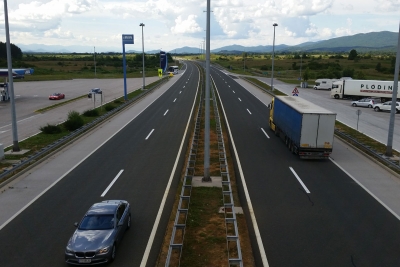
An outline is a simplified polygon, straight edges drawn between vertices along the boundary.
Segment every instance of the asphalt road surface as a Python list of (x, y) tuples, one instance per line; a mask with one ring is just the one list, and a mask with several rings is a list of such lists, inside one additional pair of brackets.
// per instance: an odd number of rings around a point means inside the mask
[[(400, 240), (400, 223), (398, 219), (331, 161), (301, 160), (296, 156), (291, 154), (283, 142), (268, 129), (268, 117), (269, 111), (266, 106), (230, 77), (219, 71), (213, 70), (212, 75), (221, 98), (239, 157), (244, 178), (248, 190), (264, 249), (261, 253), (255, 250), (256, 266), (264, 266), (266, 260), (270, 266), (400, 266), (400, 255), (397, 250)], [(260, 243), (256, 239), (258, 235), (253, 227), (251, 233), (254, 248), (259, 248)], [(245, 200), (244, 183), (240, 183), (241, 199)], [(249, 210), (246, 211), (250, 222)]]
[[(131, 204), (132, 226), (117, 249), (117, 258), (113, 266), (154, 266), (162, 243), (172, 206), (184, 159), (184, 155), (181, 150), (188, 138), (185, 134), (197, 92), (199, 76), (198, 69), (189, 63), (187, 69), (180, 77), (176, 77), (172, 86), (140, 112), (133, 113), (134, 108), (123, 112), (119, 119), (113, 120), (100, 127), (111, 129), (108, 125), (118, 121), (126, 125), (114, 133), (97, 139), (99, 143), (92, 151), (84, 151), (87, 144), (75, 145), (61, 153), (48, 164), (38, 168), (35, 172), (50, 176), (66, 165), (72, 169), (54, 178), (56, 182), (25, 207), (12, 220), (4, 222), (0, 234), (0, 266), (64, 266), (64, 250), (68, 240), (75, 229), (73, 224), (81, 219), (85, 212), (93, 203), (108, 199), (125, 199)], [(78, 142), (93, 142), (97, 133), (103, 131), (99, 129)], [(39, 176), (30, 180), (35, 180), (32, 186), (40, 186), (42, 178), (49, 178)], [(29, 194), (30, 187), (15, 188), (15, 194), (25, 191)], [(74, 165), (73, 161), (84, 152), (88, 155)], [(121, 175), (107, 192), (106, 189), (121, 170)], [(6, 197), (13, 188), (9, 188), (0, 198)], [(67, 162), (56, 161), (63, 157), (71, 160)], [(34, 171), (26, 176), (34, 176)]]

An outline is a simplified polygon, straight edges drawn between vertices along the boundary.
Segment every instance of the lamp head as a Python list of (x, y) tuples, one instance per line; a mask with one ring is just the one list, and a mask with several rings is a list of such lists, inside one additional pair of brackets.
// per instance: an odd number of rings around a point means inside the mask
[(142, 26), (142, 27), (146, 25), (144, 23), (140, 23), (139, 27), (140, 26)]
[(273, 24), (274, 27), (279, 25), (276, 23)]

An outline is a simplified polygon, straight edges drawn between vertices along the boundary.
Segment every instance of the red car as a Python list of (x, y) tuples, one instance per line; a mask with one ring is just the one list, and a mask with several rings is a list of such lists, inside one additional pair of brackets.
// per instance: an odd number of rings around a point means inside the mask
[(53, 94), (49, 96), (49, 100), (58, 100), (63, 99), (65, 98), (65, 94), (59, 93), (53, 93)]

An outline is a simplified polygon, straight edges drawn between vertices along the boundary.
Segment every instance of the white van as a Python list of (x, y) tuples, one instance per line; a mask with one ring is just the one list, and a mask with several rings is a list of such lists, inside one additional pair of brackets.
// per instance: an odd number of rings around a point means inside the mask
[(340, 80), (338, 79), (317, 79), (313, 88), (315, 89), (313, 90), (321, 90), (319, 89), (325, 90), (329, 90), (329, 92), (332, 88), (333, 82)]

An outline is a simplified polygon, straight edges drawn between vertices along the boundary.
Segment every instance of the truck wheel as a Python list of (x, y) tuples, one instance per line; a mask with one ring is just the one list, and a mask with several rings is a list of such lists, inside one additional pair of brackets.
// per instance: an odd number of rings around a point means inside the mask
[(339, 99), (339, 95), (335, 94), (337, 95), (334, 95), (335, 100), (336, 99)]

